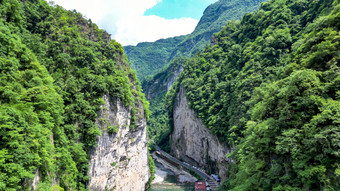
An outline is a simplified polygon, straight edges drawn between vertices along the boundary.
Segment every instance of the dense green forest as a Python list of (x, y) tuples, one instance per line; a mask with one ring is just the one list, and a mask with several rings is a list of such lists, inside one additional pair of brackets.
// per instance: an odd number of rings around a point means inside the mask
[(217, 135), (219, 140), (235, 150), (228, 156), (234, 161), (229, 176), (223, 185), (223, 190), (340, 190), (340, 63), (340, 5), (338, 0), (272, 0), (267, 3), (262, 3), (260, 9), (254, 13), (244, 15), (241, 21), (231, 21), (218, 33), (214, 35), (212, 45), (184, 64), (184, 70), (167, 95), (167, 105), (171, 124), (174, 98), (180, 86), (184, 87), (190, 106), (213, 134)]
[(185, 56), (191, 57), (196, 54), (197, 51), (201, 51), (208, 45), (213, 34), (221, 30), (228, 20), (236, 20), (241, 18), (244, 14), (258, 9), (261, 2), (266, 0), (220, 0), (215, 3), (207, 7), (194, 31), (190, 34), (172, 38), (162, 39), (155, 42), (148, 42), (140, 43), (136, 46), (125, 46), (124, 48), (127, 55), (137, 73), (139, 79), (143, 81), (145, 77), (155, 74), (164, 67), (167, 67), (173, 58)]
[(66, 11), (61, 6), (50, 5), (44, 0), (0, 0), (0, 137), (0, 190), (31, 190), (30, 185), (35, 174), (39, 174), (40, 178), (39, 190), (85, 190), (89, 178), (87, 174), (89, 166), (88, 151), (96, 145), (96, 137), (101, 133), (95, 122), (99, 107), (103, 102), (102, 98), (104, 94), (110, 95), (121, 99), (127, 107), (131, 108), (132, 121), (130, 129), (135, 127), (137, 119), (145, 116), (137, 115), (139, 109), (138, 105), (144, 105), (146, 116), (148, 111), (148, 104), (141, 92), (141, 88), (135, 72), (131, 70), (121, 45), (110, 39), (110, 35), (75, 11)]
[(155, 72), (163, 68), (168, 62), (170, 56), (175, 49), (177, 44), (178, 44), (184, 40), (185, 36), (180, 36), (176, 37), (158, 40), (155, 42), (144, 42), (140, 43), (136, 46), (125, 46), (124, 49), (127, 55), (129, 60), (132, 64), (133, 69), (137, 71), (138, 78), (143, 81), (145, 77), (155, 74)]

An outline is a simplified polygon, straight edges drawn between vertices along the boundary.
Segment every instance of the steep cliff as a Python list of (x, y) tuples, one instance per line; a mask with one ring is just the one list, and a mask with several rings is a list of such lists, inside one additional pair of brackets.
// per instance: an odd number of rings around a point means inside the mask
[(92, 152), (90, 158), (90, 164), (89, 175), (90, 177), (89, 188), (94, 191), (99, 190), (97, 191), (108, 189), (127, 190), (145, 190), (145, 186), (150, 176), (148, 164), (148, 154), (146, 128), (146, 123), (145, 119), (141, 118), (134, 129), (129, 128), (131, 121), (131, 109), (124, 106), (124, 104), (118, 99), (111, 98), (110, 96), (105, 95), (102, 99), (106, 102), (102, 106), (97, 118), (97, 123), (101, 130), (102, 135), (97, 138), (98, 145)]
[(183, 87), (180, 87), (180, 89), (176, 96), (174, 103), (174, 128), (170, 140), (171, 148), (171, 152), (178, 158), (182, 160), (195, 166), (202, 167), (210, 173), (217, 173), (220, 177), (225, 178), (227, 175), (227, 164), (231, 161), (226, 156), (226, 154), (230, 153), (231, 149), (220, 143), (215, 135), (211, 134), (209, 131), (191, 108), (189, 108), (189, 103), (185, 95), (185, 91)]

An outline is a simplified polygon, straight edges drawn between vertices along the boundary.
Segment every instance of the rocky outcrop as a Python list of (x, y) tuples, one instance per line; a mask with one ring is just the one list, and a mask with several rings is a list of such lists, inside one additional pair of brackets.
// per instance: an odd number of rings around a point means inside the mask
[(165, 92), (169, 91), (176, 79), (183, 70), (183, 61), (179, 61), (178, 64), (173, 64), (171, 65), (167, 68), (168, 69), (154, 75), (152, 80), (145, 82), (144, 80), (142, 85), (145, 93), (146, 97), (150, 100), (154, 98), (163, 92)]
[(170, 76), (166, 82), (167, 86), (167, 91), (169, 91), (176, 79), (183, 70), (183, 65), (181, 65), (178, 70), (175, 70), (173, 74), (173, 75)]
[(180, 89), (176, 96), (174, 107), (174, 128), (173, 132), (170, 137), (171, 143), (171, 153), (176, 157), (192, 165), (206, 169), (208, 172), (218, 174), (223, 180), (227, 175), (227, 167), (231, 160), (226, 157), (226, 154), (230, 153), (231, 149), (224, 145), (220, 143), (215, 135), (211, 134), (201, 121), (197, 116), (193, 110), (189, 108), (189, 104), (185, 94), (184, 88), (180, 86)]
[(123, 103), (118, 99), (111, 98), (108, 96), (104, 96), (105, 104), (102, 106), (97, 118), (97, 123), (101, 130), (102, 134), (101, 136), (97, 138), (97, 147), (90, 153), (90, 161), (89, 178), (90, 176), (89, 189), (92, 191), (112, 190), (135, 191), (144, 191), (150, 176), (150, 173), (148, 163), (148, 153), (146, 129), (146, 122), (144, 118), (140, 118), (137, 123), (137, 125), (134, 129), (130, 129), (131, 118), (130, 109), (125, 107)]
[(41, 178), (39, 172), (38, 168), (37, 170), (36, 168), (33, 179), (28, 179), (27, 177), (24, 181), (23, 187), (25, 188), (29, 188), (33, 191), (36, 191), (40, 182)]

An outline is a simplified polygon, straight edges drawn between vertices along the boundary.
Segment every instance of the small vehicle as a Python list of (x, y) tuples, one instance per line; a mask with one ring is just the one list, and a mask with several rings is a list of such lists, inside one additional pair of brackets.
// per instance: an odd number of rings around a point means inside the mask
[(211, 175), (214, 179), (216, 182), (220, 182), (220, 180), (218, 176), (219, 175), (212, 174)]

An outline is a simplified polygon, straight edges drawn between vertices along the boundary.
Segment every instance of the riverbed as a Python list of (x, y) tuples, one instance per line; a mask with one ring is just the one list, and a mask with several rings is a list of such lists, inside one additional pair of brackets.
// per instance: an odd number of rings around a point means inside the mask
[(173, 166), (168, 163), (154, 153), (153, 152), (152, 156), (155, 162), (155, 178), (151, 186), (150, 191), (190, 191), (194, 190), (194, 184), (197, 179), (194, 177), (189, 173), (179, 168)]

